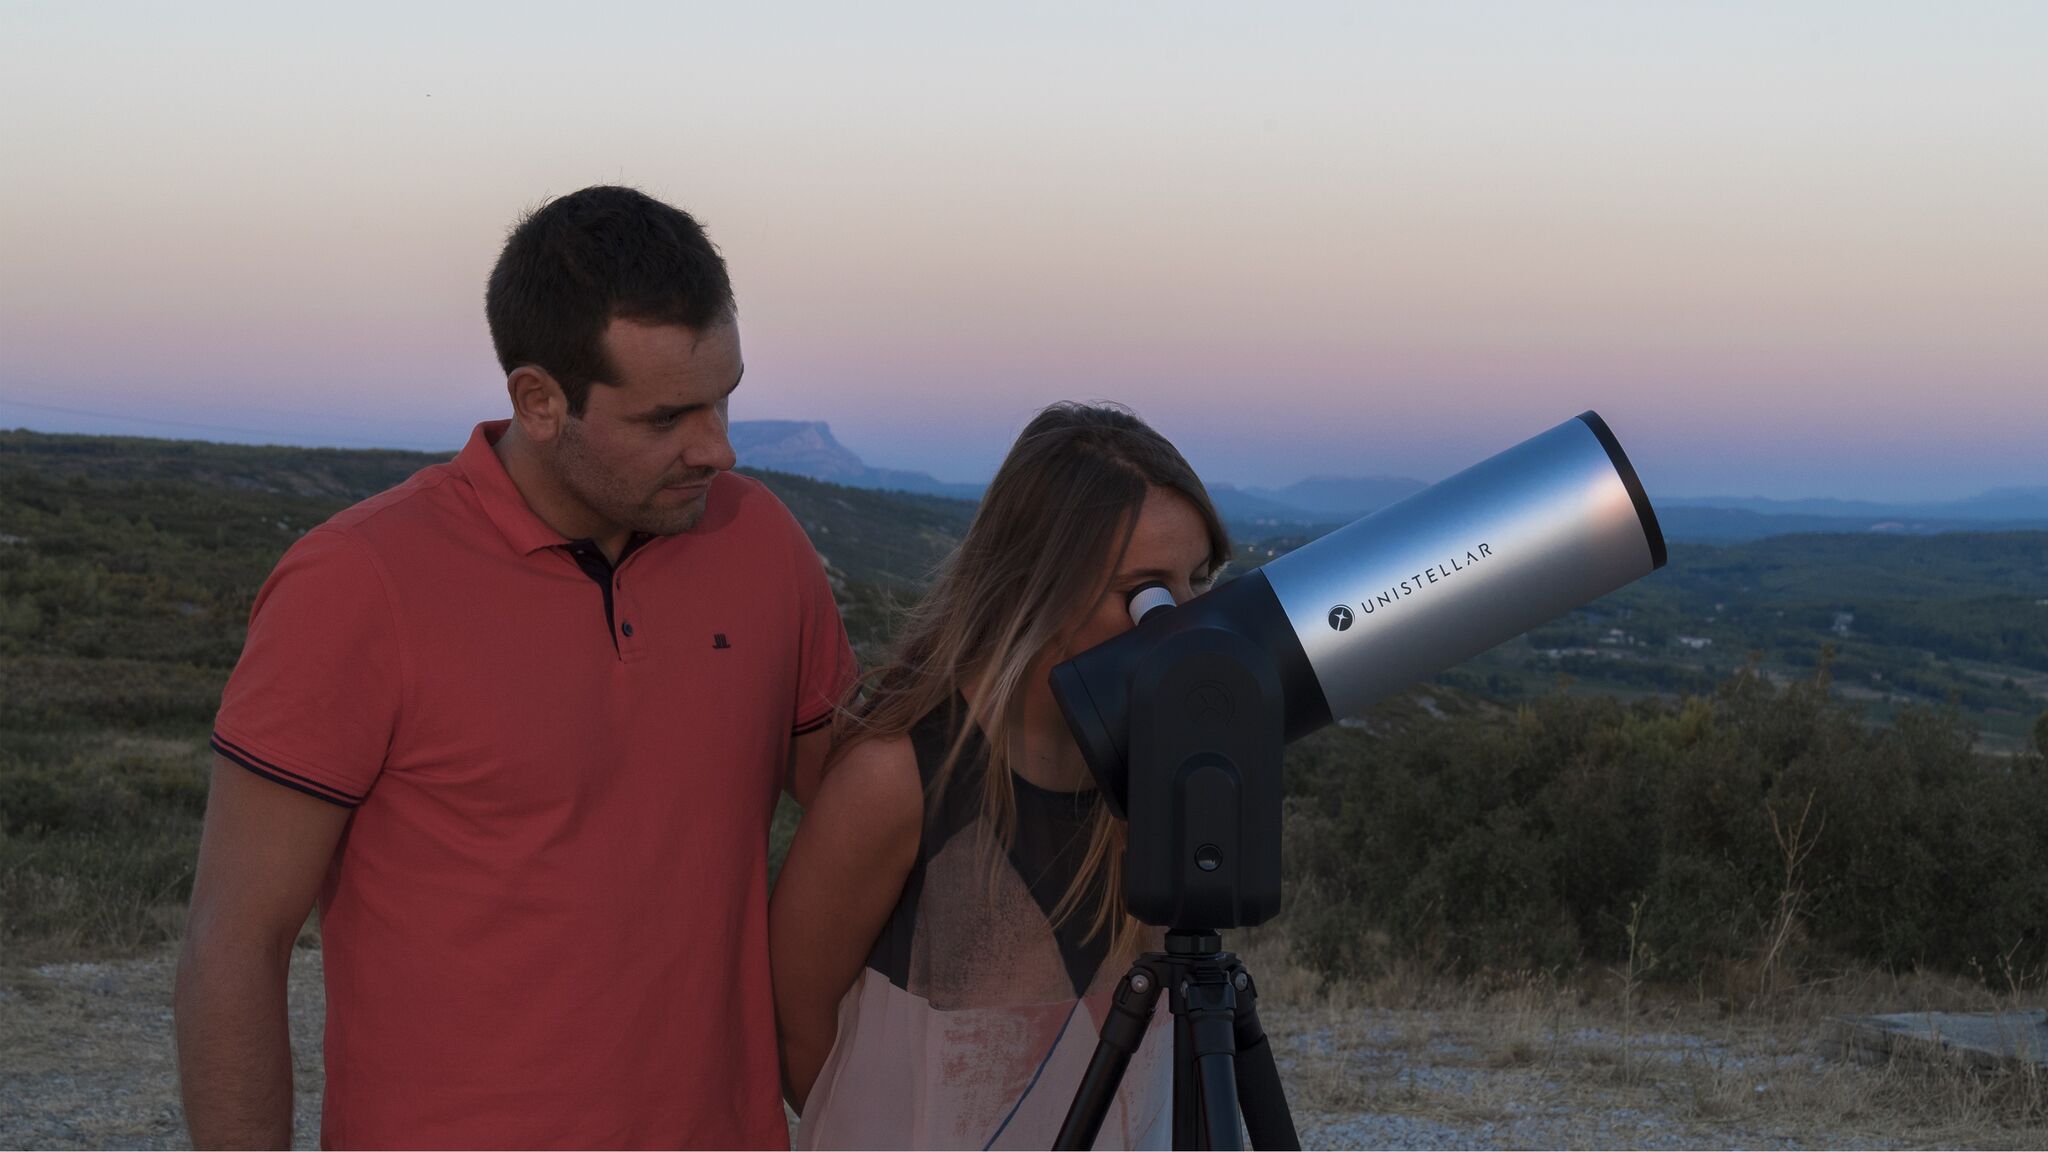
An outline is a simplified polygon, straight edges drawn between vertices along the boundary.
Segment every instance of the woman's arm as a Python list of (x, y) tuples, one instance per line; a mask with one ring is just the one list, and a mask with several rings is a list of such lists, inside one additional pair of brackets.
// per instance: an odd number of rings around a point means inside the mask
[(874, 942), (894, 907), (919, 849), (924, 799), (915, 754), (907, 738), (866, 741), (854, 747), (824, 777), (797, 830), (770, 903), (770, 950), (785, 1096), (800, 1112), (835, 1041), (839, 1003), (858, 977)]

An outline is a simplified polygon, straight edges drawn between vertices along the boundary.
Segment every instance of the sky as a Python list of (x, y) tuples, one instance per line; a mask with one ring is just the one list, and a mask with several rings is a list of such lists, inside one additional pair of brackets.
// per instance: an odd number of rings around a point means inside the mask
[(733, 418), (822, 420), (870, 464), (985, 480), (1032, 411), (1055, 399), (1119, 400), (1163, 430), (1210, 481), (1279, 486), (1312, 474), (1442, 477), (1591, 407), (1612, 425), (1652, 494), (1934, 500), (2048, 479), (2048, 5), (2026, 3), (1030, 5), (45, 4), (0, 0), (0, 427), (446, 450), (507, 405), (482, 318), (481, 289), (505, 232), (525, 209), (591, 183), (626, 182), (697, 214), (730, 261), (748, 368)]

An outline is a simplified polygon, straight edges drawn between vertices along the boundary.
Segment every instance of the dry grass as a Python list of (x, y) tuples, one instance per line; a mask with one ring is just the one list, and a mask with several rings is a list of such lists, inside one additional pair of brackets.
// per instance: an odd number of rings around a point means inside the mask
[[(1291, 961), (1285, 939), (1274, 932), (1243, 932), (1229, 938), (1259, 980), (1261, 1015), (1274, 1043), (1302, 1136), (1309, 1146), (1501, 1147), (2037, 1147), (2048, 1145), (2048, 1088), (2039, 1069), (1987, 1074), (1959, 1059), (1868, 1066), (1836, 1058), (1823, 1037), (1826, 1022), (1845, 1013), (2010, 1010), (2030, 1002), (2032, 984), (2017, 979), (1994, 995), (1980, 981), (1860, 972), (1786, 987), (1753, 1009), (1720, 994), (1724, 986), (1755, 990), (1754, 971), (1731, 972), (1684, 989), (1652, 984), (1624, 994), (1627, 973), (1591, 972), (1571, 980), (1540, 972), (1506, 972), (1455, 982), (1418, 966), (1392, 966), (1376, 980), (1331, 982)], [(169, 955), (139, 960), (0, 967), (0, 1146), (171, 1146), (182, 1142), (169, 1045)], [(319, 1087), (319, 970), (316, 950), (295, 956), (293, 999), (302, 1096), (301, 1139), (313, 1136)]]
[[(1607, 1147), (1790, 1146), (2048, 1147), (2048, 1086), (2038, 1065), (1986, 1071), (1958, 1058), (1865, 1065), (1838, 1058), (1824, 1027), (1837, 1016), (1904, 1011), (2012, 1011), (2034, 1002), (2029, 985), (2015, 980), (2001, 995), (1961, 979), (1862, 973), (1779, 987), (1759, 998), (1755, 971), (1733, 972), (1687, 989), (1639, 985), (1626, 972), (1590, 973), (1572, 980), (1526, 971), (1453, 982), (1416, 966), (1396, 966), (1370, 981), (1330, 982), (1292, 963), (1279, 934), (1246, 932), (1231, 938), (1258, 980), (1262, 1021), (1274, 1039), (1303, 1135), (1309, 1143)], [(1706, 990), (1717, 983), (1744, 988), (1753, 1007)]]

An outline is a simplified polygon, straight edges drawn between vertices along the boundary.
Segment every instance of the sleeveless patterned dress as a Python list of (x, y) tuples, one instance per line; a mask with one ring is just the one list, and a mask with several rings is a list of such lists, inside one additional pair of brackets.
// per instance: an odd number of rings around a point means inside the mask
[[(1081, 862), (1098, 795), (1045, 790), (1012, 775), (1017, 802), (1015, 843), (991, 876), (987, 853), (992, 832), (980, 813), (987, 749), (978, 731), (972, 733), (939, 805), (928, 804), (917, 860), (858, 980), (839, 1005), (837, 1040), (816, 1081), (797, 1129), (795, 1148), (1047, 1148), (1053, 1142), (1092, 1053), (1116, 983), (1126, 964), (1105, 965), (1106, 939), (1084, 939), (1086, 922), (1053, 929), (1049, 917)], [(1097, 1148), (1170, 1147), (1172, 1023), (1162, 1002), (1105, 1118)], [(968, 710), (958, 697), (924, 717), (910, 734), (927, 792)]]

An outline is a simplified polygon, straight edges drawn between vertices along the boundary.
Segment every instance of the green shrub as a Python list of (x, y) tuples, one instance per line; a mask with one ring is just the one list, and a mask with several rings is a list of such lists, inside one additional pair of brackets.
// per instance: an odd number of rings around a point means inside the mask
[(0, 946), (100, 952), (142, 950), (175, 938), (180, 910), (189, 896), (204, 808), (209, 761), (197, 740), (134, 739), (96, 735), (10, 735), (0, 753)]
[(1286, 922), (1308, 961), (1331, 971), (1364, 971), (1399, 954), (1466, 972), (1624, 961), (1631, 905), (1643, 900), (1642, 933), (1666, 977), (1687, 978), (1716, 963), (1755, 958), (1789, 899), (1806, 963), (1856, 961), (1967, 972), (2048, 961), (2048, 768), (2039, 754), (1997, 759), (1976, 753), (1970, 727), (1955, 710), (1907, 709), (1894, 726), (1872, 729), (1829, 693), (1825, 660), (1815, 678), (1780, 689), (1748, 672), (1680, 703), (1546, 695), (1505, 716), (1404, 723), (1379, 736), (1348, 728), (1320, 733), (1290, 750)]
[(188, 729), (209, 726), (218, 709), (228, 669), (124, 659), (92, 659), (70, 656), (8, 657), (0, 662), (0, 725), (19, 731)]

